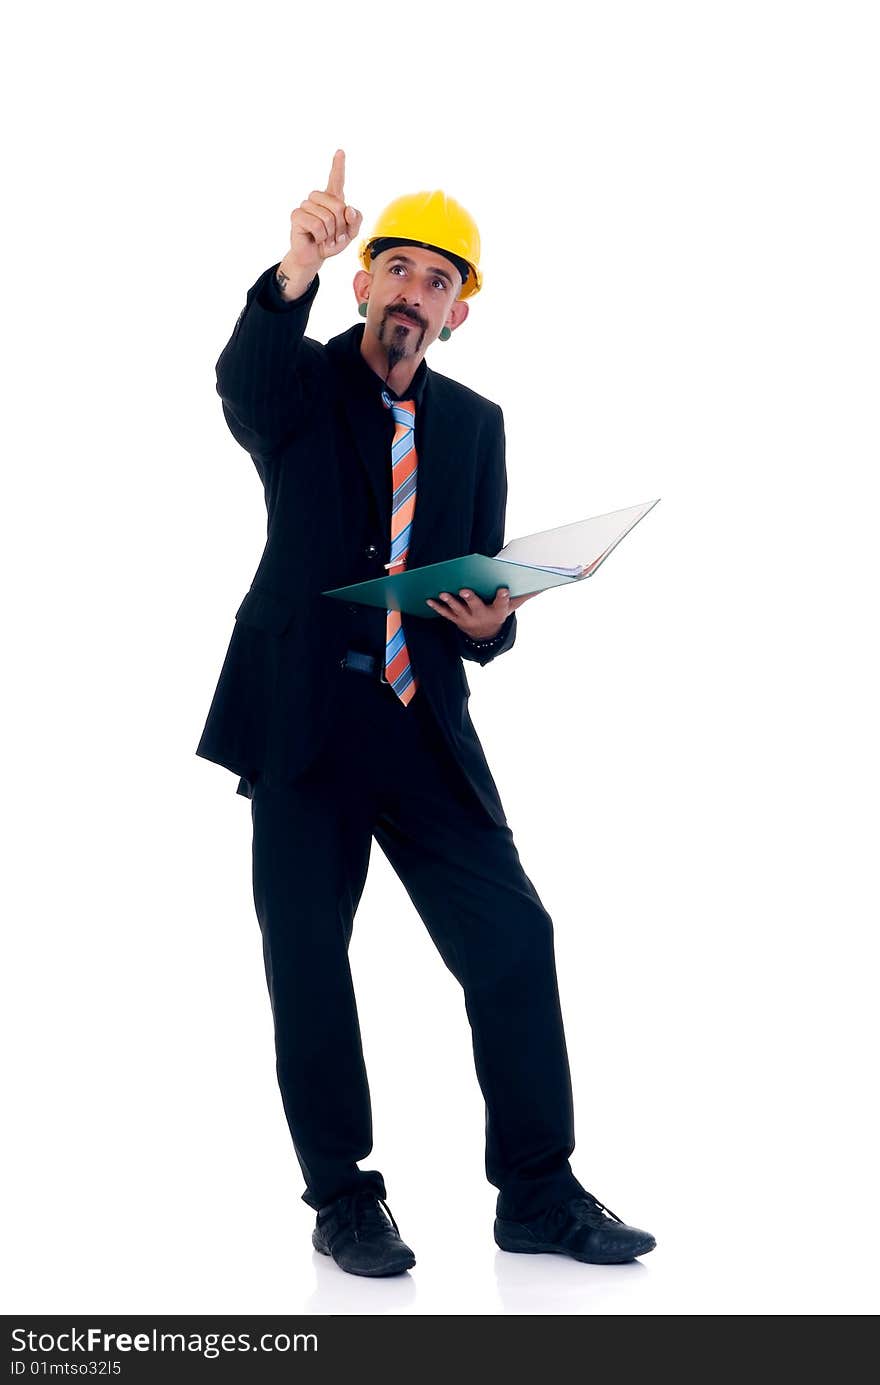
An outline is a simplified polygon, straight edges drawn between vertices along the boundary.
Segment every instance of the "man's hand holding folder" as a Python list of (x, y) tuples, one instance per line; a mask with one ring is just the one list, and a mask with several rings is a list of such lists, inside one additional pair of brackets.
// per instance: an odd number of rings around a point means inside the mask
[(469, 588), (462, 588), (457, 595), (441, 591), (437, 599), (427, 599), (426, 604), (445, 618), (458, 626), (466, 635), (475, 640), (491, 639), (498, 634), (510, 613), (539, 593), (535, 592), (511, 599), (508, 588), (503, 587), (498, 590), (493, 601), (486, 602)]
[(420, 616), (438, 615), (453, 622), (472, 639), (492, 638), (499, 631), (510, 612), (544, 589), (583, 580), (592, 575), (631, 529), (657, 504), (656, 500), (521, 538), (508, 543), (495, 557), (473, 554), (407, 570), (398, 574), (327, 591), (322, 594), (349, 602), (385, 607)]

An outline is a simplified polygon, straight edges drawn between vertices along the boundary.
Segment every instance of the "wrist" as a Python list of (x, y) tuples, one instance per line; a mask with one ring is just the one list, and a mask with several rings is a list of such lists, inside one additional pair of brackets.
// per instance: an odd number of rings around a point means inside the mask
[(275, 284), (280, 294), (285, 301), (290, 302), (302, 297), (308, 290), (316, 277), (317, 271), (309, 270), (291, 263), (286, 256), (278, 265), (273, 276)]
[(494, 634), (481, 637), (466, 636), (470, 643), (479, 648), (488, 648), (501, 641), (502, 636), (508, 617), (501, 624), (496, 630)]

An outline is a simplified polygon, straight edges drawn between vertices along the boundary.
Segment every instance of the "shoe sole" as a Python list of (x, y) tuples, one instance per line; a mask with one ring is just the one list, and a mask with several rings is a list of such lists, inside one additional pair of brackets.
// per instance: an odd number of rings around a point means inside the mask
[(500, 1249), (513, 1253), (538, 1254), (560, 1254), (584, 1263), (603, 1265), (629, 1263), (638, 1257), (651, 1251), (657, 1246), (654, 1237), (640, 1244), (627, 1255), (589, 1256), (566, 1250), (558, 1246), (548, 1243), (524, 1242), (495, 1233), (495, 1240)]
[[(339, 1265), (343, 1272), (363, 1277), (392, 1277), (405, 1272), (415, 1266), (416, 1262), (414, 1257), (410, 1257), (404, 1262), (392, 1268), (369, 1270), (362, 1270), (346, 1269)], [(317, 1251), (328, 1258), (332, 1258), (330, 1250), (320, 1241), (313, 1237), (312, 1244)]]

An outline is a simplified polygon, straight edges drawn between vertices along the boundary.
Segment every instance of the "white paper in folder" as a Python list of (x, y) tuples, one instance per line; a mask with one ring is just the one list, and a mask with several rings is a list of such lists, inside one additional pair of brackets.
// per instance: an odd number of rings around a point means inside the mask
[(588, 577), (637, 522), (657, 504), (655, 500), (513, 540), (495, 555), (498, 559), (574, 577)]

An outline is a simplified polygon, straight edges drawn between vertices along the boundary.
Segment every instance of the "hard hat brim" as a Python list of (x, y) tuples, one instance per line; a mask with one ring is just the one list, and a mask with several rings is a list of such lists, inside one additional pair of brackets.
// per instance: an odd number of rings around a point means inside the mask
[(457, 297), (460, 301), (473, 296), (482, 288), (482, 276), (477, 268), (469, 261), (439, 245), (403, 237), (374, 236), (360, 242), (358, 253), (360, 260), (365, 270), (370, 271), (372, 266), (372, 249), (374, 245), (389, 240), (391, 244), (383, 245), (380, 254), (394, 245), (411, 245), (432, 250), (446, 258), (461, 271), (461, 265), (465, 266), (468, 272)]

